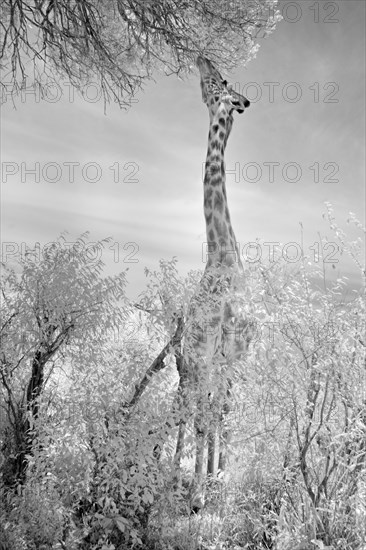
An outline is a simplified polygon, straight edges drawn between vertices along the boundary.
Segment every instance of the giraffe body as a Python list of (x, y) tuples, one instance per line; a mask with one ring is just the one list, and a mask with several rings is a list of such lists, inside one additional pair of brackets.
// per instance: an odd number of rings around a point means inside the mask
[[(196, 494), (200, 494), (203, 481), (204, 451), (205, 443), (208, 437), (208, 473), (214, 474), (215, 457), (216, 425), (229, 413), (230, 405), (231, 374), (234, 363), (244, 356), (250, 341), (250, 327), (237, 296), (243, 272), (243, 268), (231, 222), (226, 193), (224, 153), (233, 122), (233, 111), (243, 112), (249, 105), (249, 101), (231, 88), (208, 59), (199, 56), (197, 63), (201, 77), (202, 99), (208, 108), (210, 120), (204, 182), (204, 213), (206, 225), (207, 245), (207, 261), (205, 271), (197, 291), (190, 305), (183, 353), (186, 366), (186, 380), (182, 382), (191, 388), (190, 392), (186, 391), (186, 409), (190, 408), (188, 394), (193, 393), (195, 401), (196, 458), (195, 473)], [(221, 436), (221, 446), (218, 467), (224, 470), (226, 458), (226, 450), (229, 434), (225, 427)], [(211, 413), (211, 422), (207, 421), (207, 412)]]

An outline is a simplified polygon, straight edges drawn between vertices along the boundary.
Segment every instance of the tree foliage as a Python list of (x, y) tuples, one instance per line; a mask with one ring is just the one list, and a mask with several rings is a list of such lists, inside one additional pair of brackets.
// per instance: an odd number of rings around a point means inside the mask
[[(20, 258), (18, 269), (22, 271), (18, 275), (14, 269), (4, 269), (2, 279), (1, 345), (0, 368), (2, 395), (1, 405), (6, 418), (3, 448), (8, 459), (4, 479), (6, 485), (11, 486), (16, 482), (24, 480), (26, 468), (26, 457), (32, 453), (33, 438), (32, 429), (38, 418), (41, 398), (48, 380), (63, 362), (72, 362), (82, 354), (92, 363), (97, 343), (103, 343), (112, 331), (120, 326), (125, 314), (116, 304), (123, 303), (125, 278), (123, 273), (119, 277), (100, 279), (102, 263), (98, 256), (105, 243), (97, 243), (86, 246), (85, 236), (81, 236), (76, 243), (67, 243), (64, 237), (44, 249), (42, 254), (38, 251), (30, 251)], [(94, 349), (84, 349), (84, 343), (89, 340), (94, 341)]]
[(17, 91), (23, 86), (38, 84), (42, 92), (55, 74), (80, 90), (90, 81), (98, 83), (106, 101), (112, 99), (125, 107), (145, 81), (151, 78), (155, 69), (164, 70), (166, 74), (179, 74), (190, 71), (198, 54), (207, 56), (220, 66), (230, 69), (239, 64), (245, 63), (257, 51), (257, 38), (272, 31), (279, 16), (276, 8), (277, 0), (168, 0), (159, 2), (152, 0), (3, 0), (1, 10), (2, 39), (0, 48), (4, 78), (3, 84), (7, 91)]
[[(207, 480), (205, 508), (194, 519), (188, 515), (195, 442), (192, 416), (187, 417), (187, 435), (182, 453), (182, 484), (177, 488), (174, 482), (176, 448), (180, 410), (177, 395), (179, 376), (178, 359), (188, 305), (201, 276), (198, 272), (180, 278), (176, 260), (160, 262), (160, 269), (147, 273), (147, 285), (137, 304), (129, 304), (124, 295), (124, 274), (114, 279), (102, 278), (101, 265), (92, 251), (103, 245), (90, 245), (83, 239), (72, 247), (55, 246), (42, 259), (28, 256), (23, 260), (21, 273), (5, 271), (3, 285), (1, 396), (5, 422), (1, 432), (0, 540), (8, 541), (8, 548), (60, 547), (75, 550), (179, 547), (187, 549), (225, 545), (232, 547), (294, 549), (338, 547), (344, 550), (362, 550), (365, 520), (366, 419), (365, 412), (365, 302), (358, 291), (347, 292), (345, 280), (325, 281), (321, 262), (311, 265), (306, 257), (290, 270), (281, 257), (246, 271), (246, 300), (258, 326), (247, 358), (232, 368), (233, 404), (226, 420), (231, 431), (230, 458), (225, 479)], [(10, 487), (7, 482), (13, 459), (25, 451), (14, 443), (18, 417), (29, 424), (20, 432), (27, 447), (26, 466), (21, 483)], [(362, 268), (360, 240), (349, 243), (328, 210), (329, 221), (340, 246)], [(45, 357), (31, 401), (27, 397), (37, 351), (55, 353)]]

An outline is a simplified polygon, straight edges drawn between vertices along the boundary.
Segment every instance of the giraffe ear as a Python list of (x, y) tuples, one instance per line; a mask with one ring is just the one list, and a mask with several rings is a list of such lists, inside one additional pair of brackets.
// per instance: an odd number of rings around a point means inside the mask
[(207, 95), (206, 91), (204, 87), (201, 82), (201, 90), (202, 96), (202, 100), (205, 104), (207, 101)]

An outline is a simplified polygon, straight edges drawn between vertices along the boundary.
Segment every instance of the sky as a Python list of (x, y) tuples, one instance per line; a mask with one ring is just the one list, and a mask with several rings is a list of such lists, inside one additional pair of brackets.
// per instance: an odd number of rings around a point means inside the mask
[[(3, 260), (11, 260), (26, 247), (55, 241), (62, 232), (67, 231), (69, 242), (89, 230), (91, 242), (110, 236), (112, 241), (103, 256), (107, 275), (129, 268), (128, 296), (134, 297), (146, 287), (144, 268), (156, 269), (160, 259), (178, 258), (179, 272), (205, 268), (202, 247), (206, 240), (203, 210), (202, 168), (207, 149), (208, 113), (201, 99), (198, 72), (194, 71), (184, 80), (158, 73), (139, 95), (129, 111), (120, 110), (115, 104), (109, 105), (105, 114), (103, 101), (96, 99), (92, 88), (85, 100), (66, 88), (63, 96), (51, 101), (39, 100), (32, 89), (22, 97), (15, 98), (15, 108), (10, 98), (2, 105), (2, 163), (1, 196), (2, 210), (1, 233)], [(328, 236), (330, 243), (336, 242), (323, 216), (326, 200), (332, 204), (337, 221), (351, 240), (362, 235), (346, 222), (351, 211), (364, 223), (365, 211), (365, 6), (364, 0), (319, 1), (300, 0), (296, 2), (280, 1), (283, 18), (269, 38), (261, 40), (257, 58), (229, 75), (220, 67), (221, 73), (253, 102), (243, 115), (236, 114), (226, 153), (227, 190), (233, 228), (242, 251), (251, 254), (249, 244), (258, 240), (262, 243), (282, 243), (275, 248), (288, 259), (293, 258), (303, 238), (305, 253), (314, 259), (322, 236)], [(335, 265), (337, 274), (347, 275), (350, 287), (360, 287), (361, 278), (355, 265), (334, 246), (329, 245), (327, 270)], [(260, 252), (264, 261), (269, 261), (270, 246), (261, 244)]]

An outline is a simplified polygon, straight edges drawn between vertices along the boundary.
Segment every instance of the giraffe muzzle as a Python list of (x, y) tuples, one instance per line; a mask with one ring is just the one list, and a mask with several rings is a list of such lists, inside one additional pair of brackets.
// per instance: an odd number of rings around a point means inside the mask
[(243, 102), (235, 101), (233, 101), (231, 102), (233, 106), (239, 114), (243, 113), (245, 109), (240, 108), (243, 104), (245, 108), (248, 108), (250, 106), (250, 102), (247, 98), (243, 98)]

